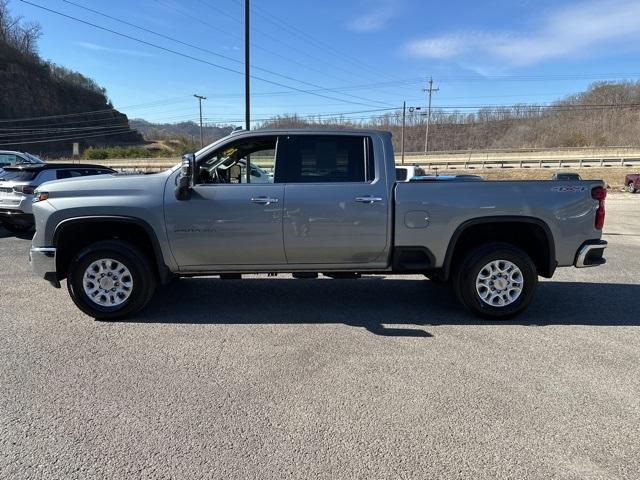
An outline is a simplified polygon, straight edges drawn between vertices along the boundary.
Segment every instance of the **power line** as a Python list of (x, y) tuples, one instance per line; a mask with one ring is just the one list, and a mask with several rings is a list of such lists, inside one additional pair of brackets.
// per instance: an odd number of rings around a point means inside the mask
[[(252, 8), (255, 12), (258, 15), (280, 28), (284, 28), (303, 40), (317, 48), (321, 48), (328, 51), (333, 52), (333, 56), (337, 55), (344, 58), (350, 65), (357, 64), (361, 68), (375, 74), (376, 76), (380, 76), (380, 70), (367, 64), (358, 58), (347, 54), (329, 44), (314, 37), (297, 27), (275, 16), (265, 9), (254, 5)], [(238, 3), (242, 0), (233, 0)]]
[[(35, 7), (95, 28), (114, 34), (157, 49), (201, 63), (226, 71), (244, 76), (244, 73), (229, 67), (211, 62), (203, 59), (156, 44), (97, 24), (60, 12), (26, 0), (19, 0), (22, 2), (31, 5)], [(339, 98), (327, 96), (310, 90), (309, 91), (251, 74), (251, 78), (267, 83), (299, 92), (346, 103), (357, 105), (372, 106), (364, 103), (351, 101)]]
[(120, 132), (111, 132), (107, 134), (103, 133), (89, 135), (52, 138), (37, 140), (22, 141), (18, 141), (6, 143), (0, 143), (0, 146), (13, 145), (22, 145), (31, 144), (46, 143), (50, 143), (69, 140), (78, 140), (82, 139), (98, 137), (107, 136), (119, 135), (127, 133), (140, 133), (135, 130), (127, 129)]
[[(243, 61), (234, 58), (211, 50), (167, 35), (141, 26), (100, 11), (93, 9), (69, 0), (61, 0), (64, 2), (79, 8), (137, 29), (157, 36), (176, 43), (195, 49), (238, 64), (243, 65)], [(260, 71), (282, 78), (316, 88), (323, 88), (319, 85), (315, 84), (286, 75), (280, 73), (272, 70), (253, 65), (252, 66), (253, 69)], [(342, 95), (373, 103), (376, 101), (366, 98), (349, 94)]]
[[(334, 78), (341, 81), (350, 81), (325, 70), (321, 70), (308, 65), (270, 49), (266, 48), (260, 44), (251, 42), (251, 47), (253, 48), (270, 54), (285, 61), (312, 71), (328, 77)], [(216, 33), (224, 33), (224, 34), (237, 39), (242, 40), (241, 36), (235, 33), (223, 29), (218, 26), (212, 24), (205, 21), (200, 18), (172, 5), (165, 4), (160, 0), (153, 0), (163, 7), (178, 13), (183, 16), (191, 19), (209, 28)]]
[[(313, 58), (318, 62), (322, 63), (329, 66), (333, 69), (338, 69), (352, 76), (360, 78), (362, 74), (355, 73), (338, 65), (330, 63), (323, 59), (317, 56), (311, 56), (308, 50), (302, 50), (295, 45), (283, 41), (279, 36), (275, 36), (263, 30), (254, 27), (253, 31), (260, 34), (265, 37), (271, 39), (275, 42), (285, 46), (288, 50), (292, 50), (300, 53), (306, 58)], [(203, 0), (197, 0), (201, 3), (219, 12), (223, 12), (222, 10)], [(228, 13), (224, 12), (223, 15), (241, 24), (242, 22)], [(355, 58), (350, 58), (348, 61), (350, 66), (361, 62)], [(370, 71), (378, 76), (380, 75), (380, 71), (375, 69), (369, 68)], [(335, 53), (331, 54), (334, 59), (336, 53), (344, 57), (344, 54), (334, 49)], [(241, 3), (241, 0), (236, 0), (236, 3)], [(252, 7), (252, 8), (256, 14), (255, 8), (257, 7)], [(320, 72), (326, 75), (328, 72)], [(278, 28), (283, 28), (279, 26)]]

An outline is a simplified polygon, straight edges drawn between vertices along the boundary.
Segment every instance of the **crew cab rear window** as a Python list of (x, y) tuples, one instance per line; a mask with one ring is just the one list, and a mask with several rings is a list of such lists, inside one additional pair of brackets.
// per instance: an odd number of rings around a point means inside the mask
[(286, 175), (286, 183), (322, 183), (345, 182), (364, 182), (373, 180), (375, 176), (373, 156), (373, 151), (370, 138), (361, 136), (300, 135), (289, 137), (287, 152), (285, 161)]

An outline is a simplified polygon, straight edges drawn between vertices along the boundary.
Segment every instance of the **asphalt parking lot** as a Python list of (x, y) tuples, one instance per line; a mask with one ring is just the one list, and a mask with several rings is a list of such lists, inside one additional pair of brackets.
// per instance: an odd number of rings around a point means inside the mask
[(242, 281), (184, 279), (159, 291), (147, 310), (132, 320), (112, 323), (95, 321), (76, 310), (67, 294), (30, 275), (27, 259), (29, 240), (0, 232), (0, 478), (177, 478), (264, 479), (268, 478), (575, 479), (638, 479), (640, 473), (640, 196), (618, 194), (607, 199), (608, 264), (598, 269), (561, 269), (553, 280), (543, 280), (532, 308), (516, 320), (504, 323), (483, 323), (468, 315), (447, 289), (415, 276), (350, 280), (301, 280), (258, 277)]

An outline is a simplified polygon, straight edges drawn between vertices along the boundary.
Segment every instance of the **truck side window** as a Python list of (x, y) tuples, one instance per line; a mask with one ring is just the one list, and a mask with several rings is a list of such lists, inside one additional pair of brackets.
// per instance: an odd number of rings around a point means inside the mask
[(323, 183), (346, 182), (364, 182), (373, 180), (375, 176), (371, 138), (358, 136), (301, 135), (290, 138), (289, 146), (285, 161), (286, 171), (286, 182), (291, 183)]
[(277, 142), (277, 137), (253, 137), (225, 145), (206, 157), (198, 166), (199, 184), (238, 184), (247, 182), (247, 164), (250, 164), (250, 183), (274, 183), (274, 176)]

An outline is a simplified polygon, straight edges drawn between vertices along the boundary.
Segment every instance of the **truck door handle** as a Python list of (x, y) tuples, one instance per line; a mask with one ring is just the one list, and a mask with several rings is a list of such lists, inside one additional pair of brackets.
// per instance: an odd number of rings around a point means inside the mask
[(279, 199), (277, 198), (268, 197), (264, 197), (260, 196), (262, 197), (257, 197), (251, 198), (251, 202), (258, 204), (267, 205), (273, 204), (274, 203), (278, 203)]
[(383, 198), (382, 197), (370, 196), (365, 196), (361, 197), (356, 197), (355, 200), (357, 202), (371, 204), (378, 202), (382, 202)]

